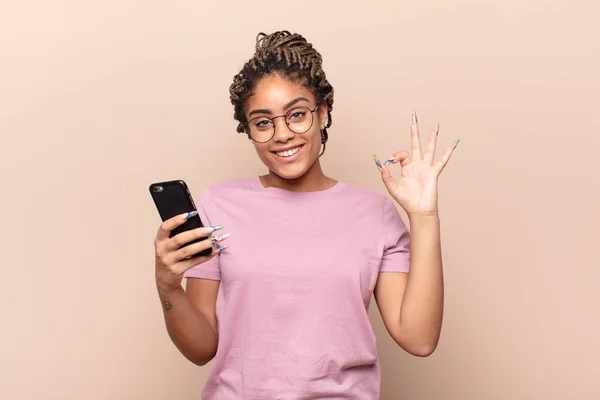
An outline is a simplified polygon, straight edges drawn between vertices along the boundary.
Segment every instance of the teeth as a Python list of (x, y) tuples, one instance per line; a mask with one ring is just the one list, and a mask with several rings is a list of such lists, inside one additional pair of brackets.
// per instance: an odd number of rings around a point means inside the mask
[(300, 150), (300, 146), (286, 151), (280, 152), (276, 152), (277, 155), (281, 157), (288, 157), (296, 153)]

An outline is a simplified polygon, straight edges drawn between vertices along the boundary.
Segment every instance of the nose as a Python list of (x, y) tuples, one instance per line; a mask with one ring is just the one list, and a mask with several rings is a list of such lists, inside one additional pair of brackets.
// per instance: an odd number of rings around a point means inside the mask
[(286, 142), (294, 137), (295, 134), (289, 128), (286, 123), (284, 118), (275, 118), (273, 127), (274, 131), (274, 141), (282, 142)]

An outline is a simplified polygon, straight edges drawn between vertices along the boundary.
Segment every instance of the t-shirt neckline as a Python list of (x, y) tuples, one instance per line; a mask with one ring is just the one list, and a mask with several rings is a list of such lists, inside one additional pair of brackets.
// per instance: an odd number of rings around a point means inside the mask
[(292, 199), (306, 199), (325, 198), (335, 194), (342, 190), (347, 186), (344, 182), (339, 181), (332, 187), (324, 190), (318, 191), (300, 192), (283, 189), (275, 187), (264, 187), (260, 178), (260, 176), (252, 176), (250, 180), (251, 187), (255, 190), (261, 192), (274, 195), (285, 198)]

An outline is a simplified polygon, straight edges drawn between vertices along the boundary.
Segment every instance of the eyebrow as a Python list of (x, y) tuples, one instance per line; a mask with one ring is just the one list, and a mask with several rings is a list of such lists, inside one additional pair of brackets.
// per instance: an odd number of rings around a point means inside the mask
[[(284, 105), (283, 109), (284, 111), (288, 109), (297, 103), (301, 101), (304, 101), (309, 102), (308, 98), (302, 97), (298, 97)], [(271, 111), (267, 109), (256, 109), (249, 112), (248, 117), (249, 117), (255, 114), (267, 114), (272, 115)]]

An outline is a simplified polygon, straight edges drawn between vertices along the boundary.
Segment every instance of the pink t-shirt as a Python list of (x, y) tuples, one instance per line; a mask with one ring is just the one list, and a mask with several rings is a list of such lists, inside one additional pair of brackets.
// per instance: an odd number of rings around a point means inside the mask
[(379, 399), (380, 373), (375, 339), (367, 311), (379, 272), (409, 272), (409, 233), (392, 201), (386, 196), (340, 182), (328, 190), (316, 192), (293, 192), (275, 188), (265, 188), (258, 177), (230, 181), (209, 187), (200, 194), (196, 204), (204, 225), (224, 224), (223, 232), (232, 234), (226, 243), (231, 246), (218, 256), (189, 270), (185, 277), (221, 280), (216, 309), (218, 320), (219, 342), (214, 364), (202, 392), (203, 400), (248, 399)]

